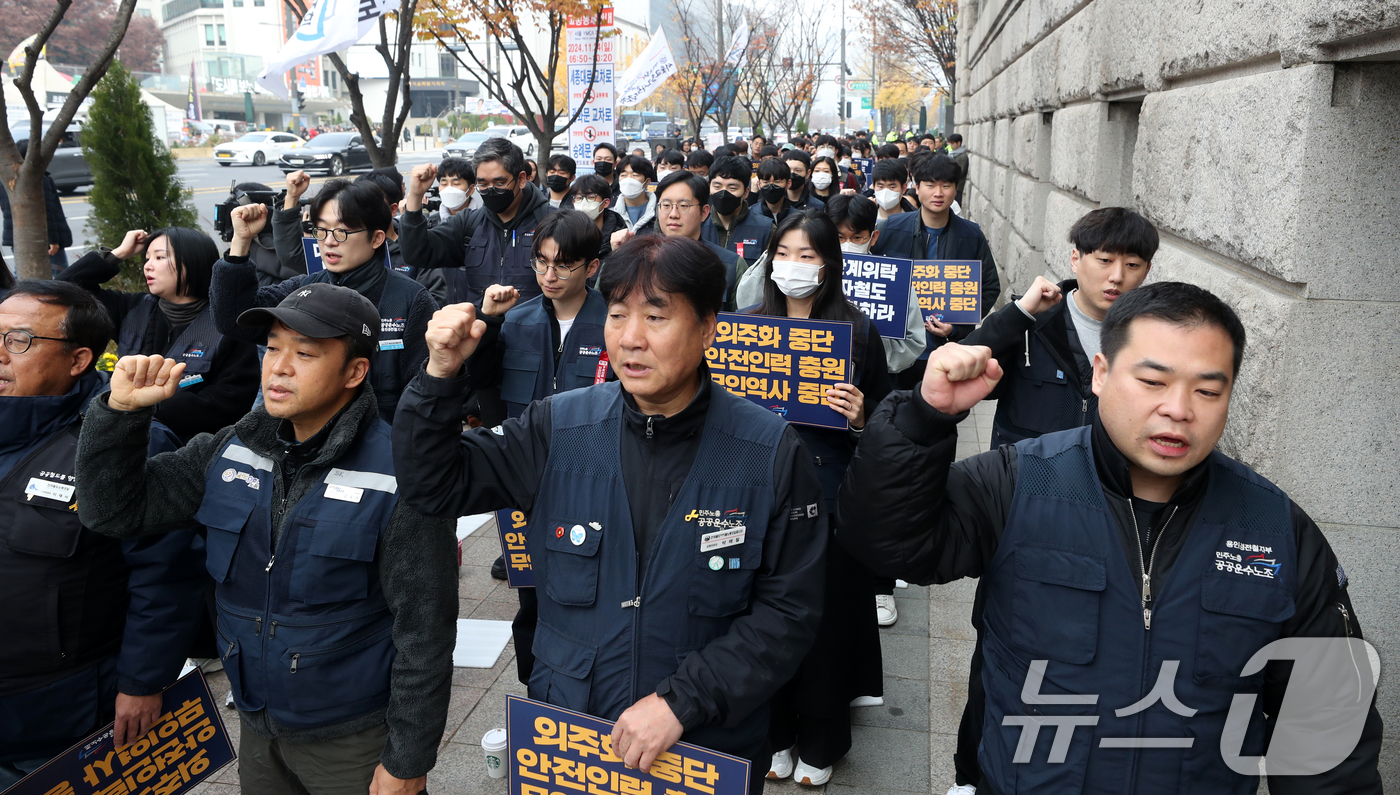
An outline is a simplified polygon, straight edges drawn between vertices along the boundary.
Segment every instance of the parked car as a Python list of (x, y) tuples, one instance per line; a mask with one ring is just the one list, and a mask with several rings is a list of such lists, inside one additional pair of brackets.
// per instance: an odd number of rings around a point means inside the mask
[(456, 140), (449, 143), (445, 146), (443, 154), (444, 160), (449, 157), (471, 159), (474, 155), (476, 148), (482, 143), (492, 137), (504, 137), (502, 136), (494, 136), (483, 131), (467, 132)]
[[(93, 184), (94, 178), (81, 148), (82, 126), (75, 122), (68, 125), (49, 165), (48, 172), (53, 179), (58, 190), (62, 193), (72, 193), (80, 187)], [(29, 140), (29, 125), (26, 120), (10, 128), (11, 135), (17, 146)]]
[(298, 170), (313, 171), (324, 171), (335, 177), (352, 170), (373, 168), (360, 133), (334, 132), (319, 135), (303, 145), (281, 156), (277, 164), (285, 174)]
[(490, 137), (504, 137), (519, 146), (526, 156), (531, 158), (535, 156), (537, 146), (534, 136), (525, 125), (498, 125), (490, 127), (483, 131)]
[(230, 166), (236, 163), (245, 165), (260, 166), (276, 160), (295, 149), (304, 145), (306, 141), (299, 137), (285, 132), (250, 132), (233, 141), (215, 146), (214, 157), (221, 166)]

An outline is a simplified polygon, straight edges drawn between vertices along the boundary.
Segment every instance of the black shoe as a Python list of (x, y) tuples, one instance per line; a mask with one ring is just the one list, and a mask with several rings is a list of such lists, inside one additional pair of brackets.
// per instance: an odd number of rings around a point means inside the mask
[(503, 554), (501, 555), (491, 565), (490, 573), (493, 578), (499, 580), (507, 580), (506, 565)]

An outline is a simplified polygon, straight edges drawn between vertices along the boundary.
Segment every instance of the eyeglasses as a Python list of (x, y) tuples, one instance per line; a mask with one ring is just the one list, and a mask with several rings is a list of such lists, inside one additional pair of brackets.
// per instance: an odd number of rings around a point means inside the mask
[(311, 227), (310, 231), (313, 237), (319, 241), (324, 241), (329, 237), (333, 237), (336, 242), (345, 242), (350, 235), (362, 232), (367, 232), (367, 229), (353, 230), (348, 230), (341, 228), (331, 229), (327, 229), (319, 227)]
[(11, 331), (4, 334), (3, 340), (5, 349), (14, 354), (25, 354), (31, 346), (33, 340), (38, 339), (67, 342), (72, 342), (72, 339), (40, 336), (23, 331)]
[(476, 182), (477, 189), (484, 190), (491, 188), (504, 189), (513, 189), (514, 178), (508, 177), (498, 177), (493, 180), (479, 179)]
[(669, 214), (674, 210), (678, 211), (682, 214), (686, 214), (700, 204), (696, 202), (675, 202), (667, 200), (658, 203), (658, 210), (665, 214)]
[(572, 266), (551, 262), (539, 257), (531, 259), (531, 268), (537, 274), (542, 275), (552, 268), (557, 278), (561, 280), (568, 280), (574, 271), (578, 270), (584, 267), (584, 263), (580, 262), (576, 265)]

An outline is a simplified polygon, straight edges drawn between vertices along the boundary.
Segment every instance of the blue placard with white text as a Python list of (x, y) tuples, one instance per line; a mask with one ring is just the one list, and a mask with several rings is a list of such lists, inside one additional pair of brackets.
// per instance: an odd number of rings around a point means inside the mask
[(5, 791), (6, 795), (105, 795), (109, 793), (128, 793), (132, 795), (183, 795), (234, 761), (236, 754), (214, 700), (200, 670), (196, 669), (162, 692), (161, 713), (145, 735), (132, 739), (121, 749), (115, 747), (114, 726), (111, 722)]
[(573, 792), (601, 795), (747, 795), (751, 762), (680, 741), (658, 755), (648, 771), (628, 768), (612, 749), (613, 722), (514, 695), (507, 696), (508, 788), (509, 795), (550, 795)]
[(913, 286), (925, 319), (936, 319), (943, 323), (960, 324), (978, 324), (982, 318), (981, 270), (982, 262), (975, 260), (959, 261), (916, 260), (912, 262)]
[(851, 323), (720, 312), (718, 317), (715, 344), (705, 352), (712, 380), (732, 393), (756, 403), (794, 423), (841, 429), (849, 429), (849, 420), (830, 406), (825, 390), (839, 383), (850, 383), (853, 328)]
[(911, 269), (910, 260), (848, 253), (843, 256), (843, 290), (847, 298), (871, 319), (880, 336), (893, 339), (904, 339), (910, 292)]
[(869, 158), (852, 158), (852, 165), (858, 169), (864, 180), (863, 186), (867, 188), (871, 187), (871, 179), (873, 172), (874, 160)]

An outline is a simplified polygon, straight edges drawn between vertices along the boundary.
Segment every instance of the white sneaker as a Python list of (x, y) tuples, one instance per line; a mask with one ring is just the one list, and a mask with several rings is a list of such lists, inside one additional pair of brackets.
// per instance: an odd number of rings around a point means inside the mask
[(808, 786), (819, 786), (825, 784), (830, 780), (833, 768), (829, 767), (819, 769), (806, 764), (799, 759), (793, 773), (794, 782)]
[(898, 612), (893, 595), (877, 594), (875, 597), (877, 612), (877, 621), (880, 626), (890, 626), (896, 623), (898, 616)]
[(909, 587), (907, 581), (900, 579), (895, 579), (895, 588), (907, 589)]
[(882, 706), (884, 703), (883, 698), (879, 696), (866, 696), (859, 696), (852, 700), (850, 704), (851, 707), (861, 707)]
[(975, 795), (976, 790), (974, 786), (970, 785), (954, 785), (947, 793), (947, 795)]
[(773, 754), (769, 772), (767, 774), (767, 778), (776, 780), (788, 778), (793, 774), (794, 767), (793, 763), (792, 748), (790, 748)]

